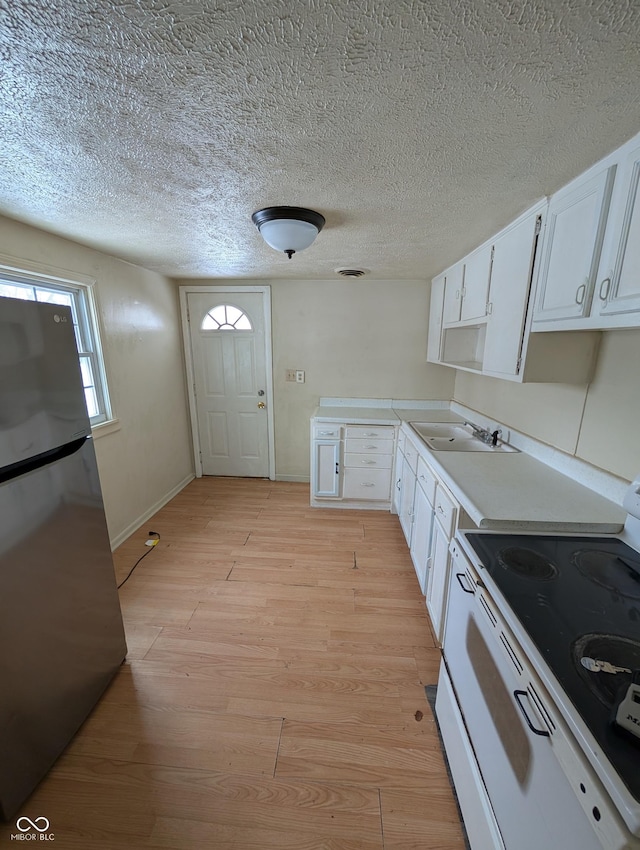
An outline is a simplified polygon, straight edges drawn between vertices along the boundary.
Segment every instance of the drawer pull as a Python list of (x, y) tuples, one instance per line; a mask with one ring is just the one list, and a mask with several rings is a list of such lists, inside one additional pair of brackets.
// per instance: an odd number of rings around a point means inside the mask
[(331, 436), (335, 435), (336, 432), (334, 431), (320, 431), (317, 433), (321, 436)]
[(368, 482), (364, 482), (360, 484), (363, 487), (375, 487), (375, 483)]
[(550, 733), (546, 730), (540, 730), (535, 728), (528, 716), (525, 708), (521, 701), (522, 696), (528, 696), (527, 691), (521, 690), (514, 690), (513, 694), (520, 710), (521, 711), (528, 726), (533, 733), (540, 736), (550, 737)]
[(445, 515), (445, 511), (444, 510), (440, 504), (438, 504), (437, 507), (437, 509), (441, 515)]
[(374, 445), (368, 445), (364, 447), (367, 450), (374, 450), (378, 449), (378, 446)]
[(362, 460), (361, 463), (367, 465), (377, 465), (377, 462), (373, 460)]
[(379, 435), (375, 432), (368, 432), (361, 435), (364, 437), (369, 437), (369, 438), (378, 436)]
[(464, 592), (475, 596), (475, 591), (465, 586), (462, 579), (464, 578), (468, 581), (465, 573), (456, 573), (456, 578), (460, 586)]

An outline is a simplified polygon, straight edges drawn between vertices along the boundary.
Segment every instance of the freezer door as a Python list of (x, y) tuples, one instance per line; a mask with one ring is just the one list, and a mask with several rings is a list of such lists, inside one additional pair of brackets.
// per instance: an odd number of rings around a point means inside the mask
[(0, 817), (11, 818), (76, 732), (101, 695), (127, 653), (113, 565), (91, 437), (86, 439), (73, 454), (0, 484)]
[(64, 306), (0, 297), (0, 469), (48, 451), (91, 433), (82, 383), (78, 354), (75, 342), (71, 311)]

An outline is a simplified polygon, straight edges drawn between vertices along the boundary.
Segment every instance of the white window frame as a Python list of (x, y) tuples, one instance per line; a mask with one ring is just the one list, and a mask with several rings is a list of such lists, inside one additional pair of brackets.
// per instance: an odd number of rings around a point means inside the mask
[(19, 286), (63, 291), (71, 294), (74, 300), (80, 334), (84, 342), (83, 350), (77, 353), (90, 361), (98, 413), (90, 418), (92, 428), (115, 422), (109, 396), (95, 297), (95, 280), (77, 273), (50, 267), (6, 256), (0, 254), (0, 281)]

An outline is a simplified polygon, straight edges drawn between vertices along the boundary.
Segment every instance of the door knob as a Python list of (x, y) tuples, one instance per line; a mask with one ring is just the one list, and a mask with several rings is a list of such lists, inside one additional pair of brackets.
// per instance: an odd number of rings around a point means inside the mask
[(260, 409), (264, 409), (266, 406), (265, 402), (261, 401), (259, 403), (258, 401), (257, 407)]

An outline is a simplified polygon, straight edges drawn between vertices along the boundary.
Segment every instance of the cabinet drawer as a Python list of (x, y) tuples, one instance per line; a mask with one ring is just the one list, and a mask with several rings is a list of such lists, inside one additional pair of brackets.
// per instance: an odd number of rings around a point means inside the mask
[(343, 426), (339, 424), (332, 424), (328, 423), (326, 424), (315, 424), (313, 430), (313, 436), (317, 439), (340, 439), (341, 435), (341, 430)]
[(343, 489), (343, 499), (388, 500), (390, 496), (391, 469), (372, 469), (344, 468)]
[(344, 466), (348, 467), (369, 469), (374, 468), (391, 469), (392, 465), (392, 454), (345, 453), (344, 460)]
[(383, 440), (392, 440), (394, 437), (394, 426), (362, 426), (350, 425), (346, 427), (346, 438)]
[(458, 506), (445, 491), (440, 483), (436, 489), (435, 506), (435, 515), (445, 532), (449, 538), (453, 536), (457, 514)]
[(385, 454), (392, 455), (393, 451), (393, 440), (389, 439), (377, 439), (373, 438), (361, 439), (351, 439), (347, 438), (345, 444), (345, 452), (350, 453)]
[(437, 482), (437, 478), (420, 455), (417, 462), (417, 482), (424, 492), (431, 506), (434, 504)]

